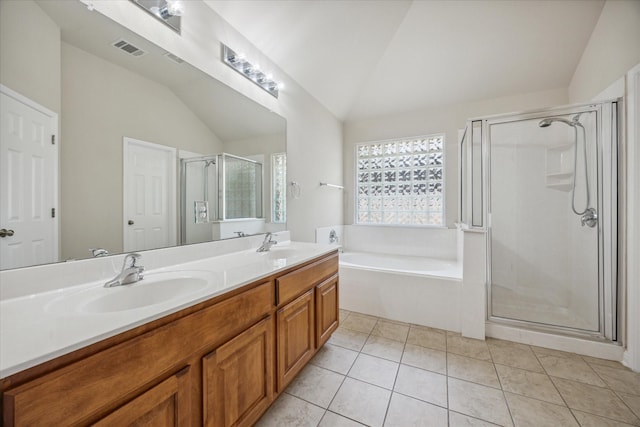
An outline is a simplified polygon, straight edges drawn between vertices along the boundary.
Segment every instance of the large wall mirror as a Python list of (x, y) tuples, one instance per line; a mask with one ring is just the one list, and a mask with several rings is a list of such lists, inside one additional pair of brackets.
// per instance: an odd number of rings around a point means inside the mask
[[(73, 0), (25, 0), (2, 3), (2, 37), (11, 37), (10, 42), (2, 42), (0, 52), (2, 95), (2, 192), (0, 228), (14, 232), (0, 239), (0, 268), (5, 269), (102, 255), (101, 248), (110, 254), (215, 240), (286, 229), (284, 190), (286, 155), (286, 120), (104, 16)], [(29, 122), (28, 113), (20, 117), (12, 103), (24, 101), (42, 105), (56, 114), (59, 125), (54, 168), (44, 167), (40, 156), (20, 147), (12, 138), (18, 122)], [(52, 224), (52, 250), (43, 245), (33, 231), (40, 226), (22, 226), (38, 208), (37, 221), (53, 216), (44, 196), (50, 193), (56, 210)], [(42, 70), (43, 61), (55, 71)], [(58, 182), (52, 189), (46, 186), (51, 182)], [(19, 176), (17, 164), (26, 175)], [(17, 100), (5, 93), (19, 95)]]

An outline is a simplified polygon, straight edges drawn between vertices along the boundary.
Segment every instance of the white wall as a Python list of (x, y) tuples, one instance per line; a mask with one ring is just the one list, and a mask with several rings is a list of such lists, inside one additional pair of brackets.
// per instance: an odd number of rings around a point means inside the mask
[(349, 225), (344, 227), (344, 237), (342, 242), (346, 251), (379, 253), (386, 254), (415, 256), (447, 260), (454, 260), (458, 259), (457, 234), (457, 229), (429, 228), (418, 229), (406, 227), (380, 226), (367, 226)]
[[(617, 80), (626, 76), (627, 72), (640, 63), (640, 2), (633, 0), (609, 0), (605, 5), (569, 86), (570, 102), (586, 102), (600, 97), (601, 93), (614, 93), (614, 96), (620, 95)], [(627, 315), (625, 342), (629, 343), (629, 353), (624, 358), (635, 370), (640, 370), (640, 322), (631, 320), (638, 319), (640, 307), (640, 283), (634, 269), (639, 260), (627, 258), (624, 265), (628, 265), (625, 287), (626, 305), (623, 309)], [(637, 187), (638, 183), (633, 171), (638, 169), (637, 159), (627, 159), (626, 174), (622, 178), (627, 186), (626, 219), (628, 224), (639, 217), (637, 196), (638, 192)], [(628, 133), (625, 139), (624, 152), (634, 153), (639, 143), (636, 133)], [(627, 126), (640, 122), (637, 118), (638, 112), (632, 109), (626, 112), (635, 111), (636, 117), (626, 117)], [(626, 234), (627, 247), (634, 248), (633, 235)], [(610, 91), (611, 86), (618, 89)], [(635, 141), (628, 137), (635, 136)]]
[(475, 117), (565, 104), (568, 100), (566, 89), (556, 89), (455, 105), (450, 105), (432, 109), (414, 111), (393, 115), (348, 122), (344, 126), (344, 172), (346, 192), (345, 224), (353, 224), (354, 212), (354, 147), (356, 143), (445, 132), (446, 147), (445, 152), (445, 205), (446, 225), (451, 228), (457, 220), (458, 212), (458, 130), (465, 127), (467, 119)]
[(634, 0), (610, 0), (605, 3), (599, 19), (575, 71), (569, 86), (569, 98), (571, 103), (588, 102), (619, 78), (640, 61), (640, 1)]
[[(326, 225), (341, 223), (343, 216), (343, 198), (341, 192), (318, 187), (320, 181), (342, 183), (342, 124), (293, 80), (282, 71), (217, 14), (200, 1), (184, 1), (185, 13), (182, 19), (182, 32), (180, 36), (131, 2), (102, 0), (80, 0), (94, 5), (96, 11), (102, 13), (181, 58), (285, 118), (287, 122), (288, 181), (294, 180), (300, 183), (302, 191), (299, 199), (288, 200), (287, 213), (287, 225), (293, 240), (314, 242), (315, 228)], [(277, 100), (223, 63), (220, 57), (220, 41), (239, 51), (243, 51), (249, 59), (261, 64), (263, 68), (273, 70), (274, 77), (286, 85)]]
[(640, 266), (638, 262), (640, 258), (640, 223), (628, 219), (640, 217), (640, 64), (637, 64), (627, 75), (628, 126), (627, 131), (628, 148), (627, 155), (628, 180), (627, 203), (627, 233), (628, 244), (627, 249), (628, 259), (626, 265), (627, 291), (627, 339), (628, 351), (625, 357), (626, 364), (636, 371), (640, 371)]
[(0, 63), (0, 83), (57, 113), (60, 113), (61, 92), (60, 85), (60, 31), (57, 25), (42, 11), (38, 5), (30, 1), (0, 1), (0, 49), (3, 59)]
[[(61, 197), (62, 259), (88, 257), (90, 248), (103, 247), (114, 253), (122, 252), (123, 202), (123, 162), (122, 141), (124, 136), (181, 149), (204, 153), (222, 152), (222, 142), (169, 88), (68, 44), (62, 42), (62, 94), (60, 175), (62, 191)], [(162, 120), (169, 116), (172, 120)]]

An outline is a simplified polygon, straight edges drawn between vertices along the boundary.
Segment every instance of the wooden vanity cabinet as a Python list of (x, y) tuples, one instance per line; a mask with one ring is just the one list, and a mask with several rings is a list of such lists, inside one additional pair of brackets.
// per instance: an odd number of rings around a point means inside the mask
[(333, 332), (337, 329), (339, 322), (339, 316), (338, 275), (336, 274), (323, 282), (316, 286), (315, 291), (316, 313), (316, 347), (319, 348), (328, 340)]
[(278, 363), (278, 392), (282, 391), (313, 356), (315, 352), (315, 323), (314, 294), (312, 289), (278, 310), (277, 315), (278, 345), (277, 355)]
[[(189, 383), (183, 387), (176, 386), (174, 394), (167, 394), (165, 386), (161, 389), (170, 406), (174, 405), (180, 416), (175, 418), (175, 425), (181, 425), (180, 420), (200, 425), (202, 417), (200, 365), (202, 357), (240, 334), (272, 314), (274, 307), (274, 282), (270, 281), (248, 285), (246, 290), (222, 298), (207, 306), (168, 316), (168, 320), (159, 319), (160, 324), (143, 325), (139, 331), (134, 330), (112, 338), (117, 342), (105, 348), (100, 342), (82, 350), (82, 357), (71, 359), (74, 353), (46, 363), (61, 366), (35, 378), (27, 377), (26, 381), (10, 377), (2, 380), (4, 426), (48, 425), (57, 426), (93, 424), (111, 415), (121, 417), (135, 414), (127, 406), (134, 408), (141, 402), (156, 401), (154, 388), (175, 374), (178, 384)], [(4, 384), (15, 382), (15, 386), (5, 388)], [(24, 378), (29, 372), (24, 372), (15, 375)], [(186, 416), (180, 409), (189, 407)]]
[(193, 422), (190, 405), (190, 393), (189, 368), (187, 367), (162, 382), (95, 423), (94, 426), (101, 427), (132, 425), (148, 425), (160, 427), (181, 426), (191, 426)]
[(273, 316), (270, 316), (204, 357), (202, 361), (203, 370), (203, 411), (204, 425), (217, 427), (241, 425), (253, 425), (274, 400), (274, 333)]
[(312, 357), (337, 326), (338, 300), (337, 253), (333, 253), (212, 299), (0, 380), (2, 399), (2, 426), (59, 425), (84, 425), (117, 426), (124, 425), (192, 426), (252, 426), (284, 388)]
[[(277, 389), (280, 393), (302, 369), (337, 327), (338, 299), (337, 287), (338, 255), (334, 254), (330, 256), (312, 263), (276, 279), (276, 301), (279, 308), (277, 312), (277, 347), (278, 371)], [(327, 306), (332, 303), (336, 306), (332, 308)]]

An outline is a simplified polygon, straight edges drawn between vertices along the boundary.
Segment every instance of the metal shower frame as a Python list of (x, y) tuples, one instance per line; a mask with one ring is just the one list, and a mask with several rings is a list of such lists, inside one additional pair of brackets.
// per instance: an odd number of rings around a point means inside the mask
[[(624, 335), (622, 309), (623, 291), (618, 274), (619, 261), (618, 222), (618, 214), (620, 199), (619, 192), (622, 186), (618, 171), (618, 161), (621, 151), (622, 99), (601, 102), (557, 107), (524, 112), (495, 115), (468, 119), (462, 143), (460, 157), (460, 220), (468, 229), (485, 233), (486, 251), (486, 286), (487, 298), (486, 305), (487, 321), (541, 331), (599, 340), (621, 342)], [(587, 112), (596, 112), (597, 152), (597, 205), (599, 220), (597, 225), (598, 243), (598, 304), (599, 330), (595, 332), (572, 328), (493, 316), (491, 309), (491, 222), (490, 155), (491, 125), (528, 120), (539, 120), (556, 116), (572, 115)], [(481, 124), (480, 161), (474, 163), (473, 122)], [(481, 185), (475, 187), (480, 193), (481, 206), (474, 205), (473, 166), (480, 166)], [(474, 212), (476, 220), (481, 214), (481, 222), (474, 223)], [(464, 185), (468, 191), (463, 191)]]

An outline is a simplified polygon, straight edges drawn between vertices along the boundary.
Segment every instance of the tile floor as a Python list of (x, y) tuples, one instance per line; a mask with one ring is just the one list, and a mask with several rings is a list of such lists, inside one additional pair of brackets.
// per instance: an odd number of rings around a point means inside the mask
[(275, 426), (280, 427), (307, 426), (333, 427), (382, 426), (517, 426), (552, 427), (567, 426), (602, 427), (640, 426), (640, 373), (634, 373), (618, 363), (494, 339), (481, 341), (464, 338), (456, 333), (396, 322), (341, 310), (341, 326), (305, 369), (299, 374), (258, 423), (259, 427)]

